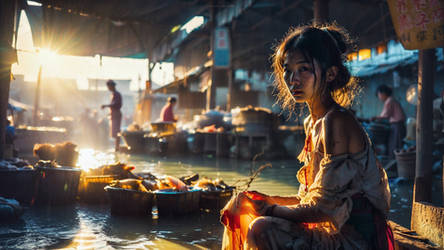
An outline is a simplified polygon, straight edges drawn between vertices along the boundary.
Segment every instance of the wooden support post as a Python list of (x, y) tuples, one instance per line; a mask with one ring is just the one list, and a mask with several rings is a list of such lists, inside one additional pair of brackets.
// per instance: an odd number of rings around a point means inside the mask
[(233, 61), (232, 53), (233, 49), (233, 37), (234, 27), (233, 29), (234, 24), (232, 22), (232, 24), (230, 27), (229, 37), (230, 51), (230, 61), (231, 59), (230, 65), (227, 71), (228, 81), (228, 85), (226, 111), (229, 113), (232, 107), (232, 99), (233, 83), (234, 79)]
[(316, 25), (322, 24), (328, 22), (329, 16), (329, 0), (315, 0), (313, 1), (314, 7), (314, 18), (313, 23)]
[(216, 11), (215, 7), (217, 0), (213, 0), (209, 3), (211, 4), (210, 9), (210, 30), (211, 34), (210, 39), (210, 46), (211, 56), (213, 63), (210, 70), (211, 74), (211, 82), (207, 89), (206, 104), (206, 108), (207, 110), (212, 109), (215, 107), (215, 101), (216, 89), (215, 78), (214, 57), (214, 42), (215, 36), (214, 31), (216, 27), (216, 21), (215, 19), (216, 15)]
[(11, 72), (11, 65), (13, 62), (15, 52), (11, 46), (13, 38), (14, 32), (14, 22), (16, 17), (17, 7), (17, 1), (0, 1), (0, 159), (3, 159), (3, 156), (5, 148), (5, 143), (6, 121), (7, 112), (9, 96)]
[[(432, 113), (434, 80), (434, 76), (436, 69), (436, 62), (435, 49), (419, 50), (418, 71), (418, 92), (417, 115), (416, 142), (417, 146), (416, 153), (416, 172), (414, 190), (414, 201), (418, 202), (420, 201), (431, 202), (431, 188), (432, 170), (433, 130), (431, 121), (433, 120)], [(412, 218), (416, 215), (412, 214)]]
[[(34, 102), (33, 121), (33, 125), (36, 126), (38, 125), (39, 118), (40, 94), (42, 75), (42, 65), (40, 65), (39, 68), (38, 74), (36, 87), (35, 90)], [(97, 79), (96, 81), (96, 92), (97, 90)]]

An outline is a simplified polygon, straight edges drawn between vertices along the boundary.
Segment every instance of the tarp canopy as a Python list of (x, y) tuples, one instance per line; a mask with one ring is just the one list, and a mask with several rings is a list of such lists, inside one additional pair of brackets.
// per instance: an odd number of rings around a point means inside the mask
[(43, 6), (27, 6), (26, 11), (32, 30), (34, 45), (38, 47), (51, 49), (60, 54), (82, 56), (93, 56), (97, 54), (105, 56), (140, 58), (145, 58), (150, 55), (154, 47), (158, 46), (164, 38), (170, 35), (173, 27), (183, 24), (189, 19), (198, 14), (206, 14), (208, 1), (200, 0), (122, 0), (34, 0)]

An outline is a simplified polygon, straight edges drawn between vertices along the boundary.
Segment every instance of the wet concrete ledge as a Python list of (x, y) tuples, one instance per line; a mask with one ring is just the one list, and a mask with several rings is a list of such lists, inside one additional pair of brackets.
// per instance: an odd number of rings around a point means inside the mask
[(436, 245), (425, 237), (418, 235), (416, 232), (401, 226), (392, 221), (389, 221), (389, 225), (393, 231), (395, 242), (395, 250), (408, 250), (413, 249), (411, 250), (422, 249), (430, 249), (437, 250), (442, 248)]
[(444, 248), (444, 207), (439, 206), (435, 206), (432, 204), (424, 202), (413, 202), (411, 228), (421, 235), (425, 236), (433, 242), (440, 246), (440, 247)]

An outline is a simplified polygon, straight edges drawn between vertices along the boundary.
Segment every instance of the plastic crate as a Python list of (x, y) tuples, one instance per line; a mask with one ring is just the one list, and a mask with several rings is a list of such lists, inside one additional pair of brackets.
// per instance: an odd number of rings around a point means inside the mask
[(34, 201), (38, 188), (38, 173), (36, 170), (29, 169), (25, 170), (0, 170), (0, 196), (5, 198), (14, 199), (20, 202), (21, 205), (33, 205)]
[(80, 180), (78, 192), (79, 200), (83, 202), (90, 203), (108, 203), (109, 201), (108, 196), (104, 188), (115, 180), (117, 180), (117, 175), (104, 175), (102, 176), (81, 176)]
[(74, 203), (77, 194), (79, 181), (81, 172), (79, 169), (65, 168), (56, 168), (36, 167), (39, 176), (38, 179), (38, 191), (36, 199), (36, 204), (41, 205), (62, 205)]
[(201, 189), (197, 188), (194, 188), (189, 191), (179, 192), (171, 189), (159, 190), (155, 191), (158, 211), (160, 215), (181, 215), (190, 213), (195, 212), (199, 210), (199, 205)]
[(218, 211), (222, 209), (227, 203), (229, 201), (233, 194), (234, 188), (232, 189), (227, 189), (219, 191), (201, 191), (199, 205), (201, 209), (208, 209), (212, 211)]
[(152, 207), (154, 202), (154, 194), (151, 192), (144, 192), (127, 189), (118, 188), (114, 187), (106, 186), (105, 190), (108, 194), (111, 206), (111, 214), (116, 215), (146, 215), (151, 216)]

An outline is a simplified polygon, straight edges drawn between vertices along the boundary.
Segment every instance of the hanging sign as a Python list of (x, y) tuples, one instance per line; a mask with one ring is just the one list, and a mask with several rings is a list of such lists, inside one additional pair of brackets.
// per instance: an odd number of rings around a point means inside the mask
[(390, 12), (395, 29), (397, 35), (405, 49), (413, 50), (416, 49), (425, 49), (442, 47), (444, 43), (444, 0), (388, 0)]
[(215, 29), (214, 34), (214, 53), (213, 60), (214, 64), (212, 64), (216, 67), (222, 68), (226, 68), (230, 66), (230, 49), (229, 32), (228, 28), (224, 27), (219, 27)]

